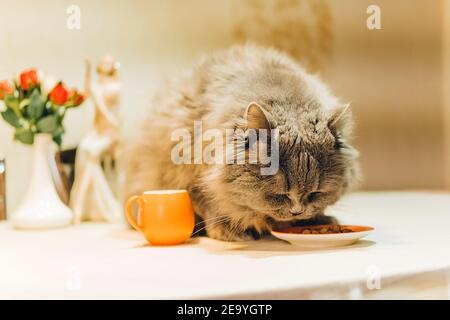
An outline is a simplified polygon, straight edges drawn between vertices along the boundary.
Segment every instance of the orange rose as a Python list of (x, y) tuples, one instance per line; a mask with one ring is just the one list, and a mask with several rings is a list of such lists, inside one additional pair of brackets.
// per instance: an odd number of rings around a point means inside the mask
[(39, 81), (38, 77), (37, 72), (35, 69), (31, 69), (21, 73), (19, 77), (20, 81), (20, 84), (23, 90), (29, 90), (30, 86), (35, 86), (39, 84)]
[(69, 99), (73, 105), (75, 107), (80, 105), (84, 102), (85, 98), (84, 95), (79, 92), (75, 89), (71, 89), (69, 93)]
[(77, 94), (73, 104), (76, 108), (77, 107), (84, 102), (84, 96), (81, 94)]
[(12, 86), (10, 82), (6, 80), (0, 82), (0, 100), (4, 99), (5, 96), (13, 94), (14, 91)]
[(74, 101), (74, 106), (78, 106), (82, 104), (84, 102), (85, 98), (82, 94), (78, 94), (77, 92), (77, 96), (76, 94)]
[(50, 101), (58, 105), (63, 105), (68, 101), (69, 97), (69, 92), (60, 81), (53, 89), (50, 93), (49, 96)]

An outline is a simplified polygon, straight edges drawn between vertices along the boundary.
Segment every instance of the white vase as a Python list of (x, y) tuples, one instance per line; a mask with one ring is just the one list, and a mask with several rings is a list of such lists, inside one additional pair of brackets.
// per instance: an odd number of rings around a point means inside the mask
[(62, 227), (72, 224), (73, 216), (71, 210), (61, 201), (57, 193), (52, 177), (49, 164), (49, 151), (52, 140), (50, 134), (36, 134), (32, 152), (32, 170), (26, 193), (19, 207), (11, 216), (11, 222), (14, 227), (22, 229), (36, 229)]

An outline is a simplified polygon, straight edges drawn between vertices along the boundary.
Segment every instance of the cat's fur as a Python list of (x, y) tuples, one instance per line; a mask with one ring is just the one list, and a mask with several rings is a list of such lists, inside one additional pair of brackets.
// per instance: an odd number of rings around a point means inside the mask
[[(335, 202), (354, 185), (357, 175), (356, 151), (349, 145), (352, 123), (350, 111), (335, 98), (318, 78), (308, 74), (289, 57), (273, 50), (248, 45), (235, 47), (226, 51), (205, 57), (188, 73), (167, 83), (152, 100), (150, 113), (126, 155), (127, 161), (125, 197), (153, 189), (187, 189), (192, 198), (196, 214), (205, 221), (207, 236), (224, 240), (239, 240), (259, 237), (275, 226), (289, 225), (301, 221), (327, 220), (323, 214), (325, 208)], [(263, 177), (253, 164), (239, 165), (175, 165), (171, 160), (171, 150), (178, 141), (171, 141), (171, 133), (178, 128), (186, 128), (192, 131), (194, 120), (203, 120), (203, 130), (210, 128), (233, 128), (264, 127), (277, 128), (280, 133), (280, 168), (277, 174)], [(253, 112), (246, 109), (251, 102), (256, 102)], [(246, 122), (247, 118), (254, 119), (252, 125)]]

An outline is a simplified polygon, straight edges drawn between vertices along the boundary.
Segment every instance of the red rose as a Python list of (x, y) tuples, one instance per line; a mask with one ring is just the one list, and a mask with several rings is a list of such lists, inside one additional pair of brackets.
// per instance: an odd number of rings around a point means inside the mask
[(29, 90), (30, 86), (35, 86), (39, 84), (39, 80), (38, 77), (37, 72), (35, 69), (31, 69), (21, 73), (19, 79), (20, 77), (20, 84), (23, 90)]
[(0, 81), (0, 100), (1, 100), (7, 95), (13, 94), (13, 88), (9, 81), (5, 80), (4, 81)]
[(53, 89), (50, 93), (49, 96), (49, 100), (58, 105), (64, 105), (68, 100), (69, 96), (69, 92), (60, 81)]

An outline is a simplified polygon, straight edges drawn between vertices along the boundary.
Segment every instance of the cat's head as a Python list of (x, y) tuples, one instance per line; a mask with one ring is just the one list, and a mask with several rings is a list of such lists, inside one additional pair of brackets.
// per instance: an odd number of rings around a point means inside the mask
[[(256, 103), (251, 103), (244, 114), (246, 130), (257, 129), (277, 130), (279, 135), (278, 144), (278, 169), (275, 174), (267, 175), (261, 174), (261, 168), (268, 165), (247, 163), (242, 165), (230, 164), (225, 167), (222, 176), (222, 185), (230, 202), (264, 217), (281, 221), (297, 219), (311, 219), (316, 215), (322, 213), (327, 206), (332, 204), (354, 183), (356, 166), (356, 152), (348, 143), (347, 139), (351, 125), (351, 115), (348, 106), (340, 106), (327, 112), (323, 111), (318, 104), (312, 103), (303, 107), (299, 112), (297, 108), (285, 109), (281, 112), (277, 112), (276, 108), (264, 107)], [(263, 141), (257, 142), (270, 150), (270, 138), (267, 142)]]

